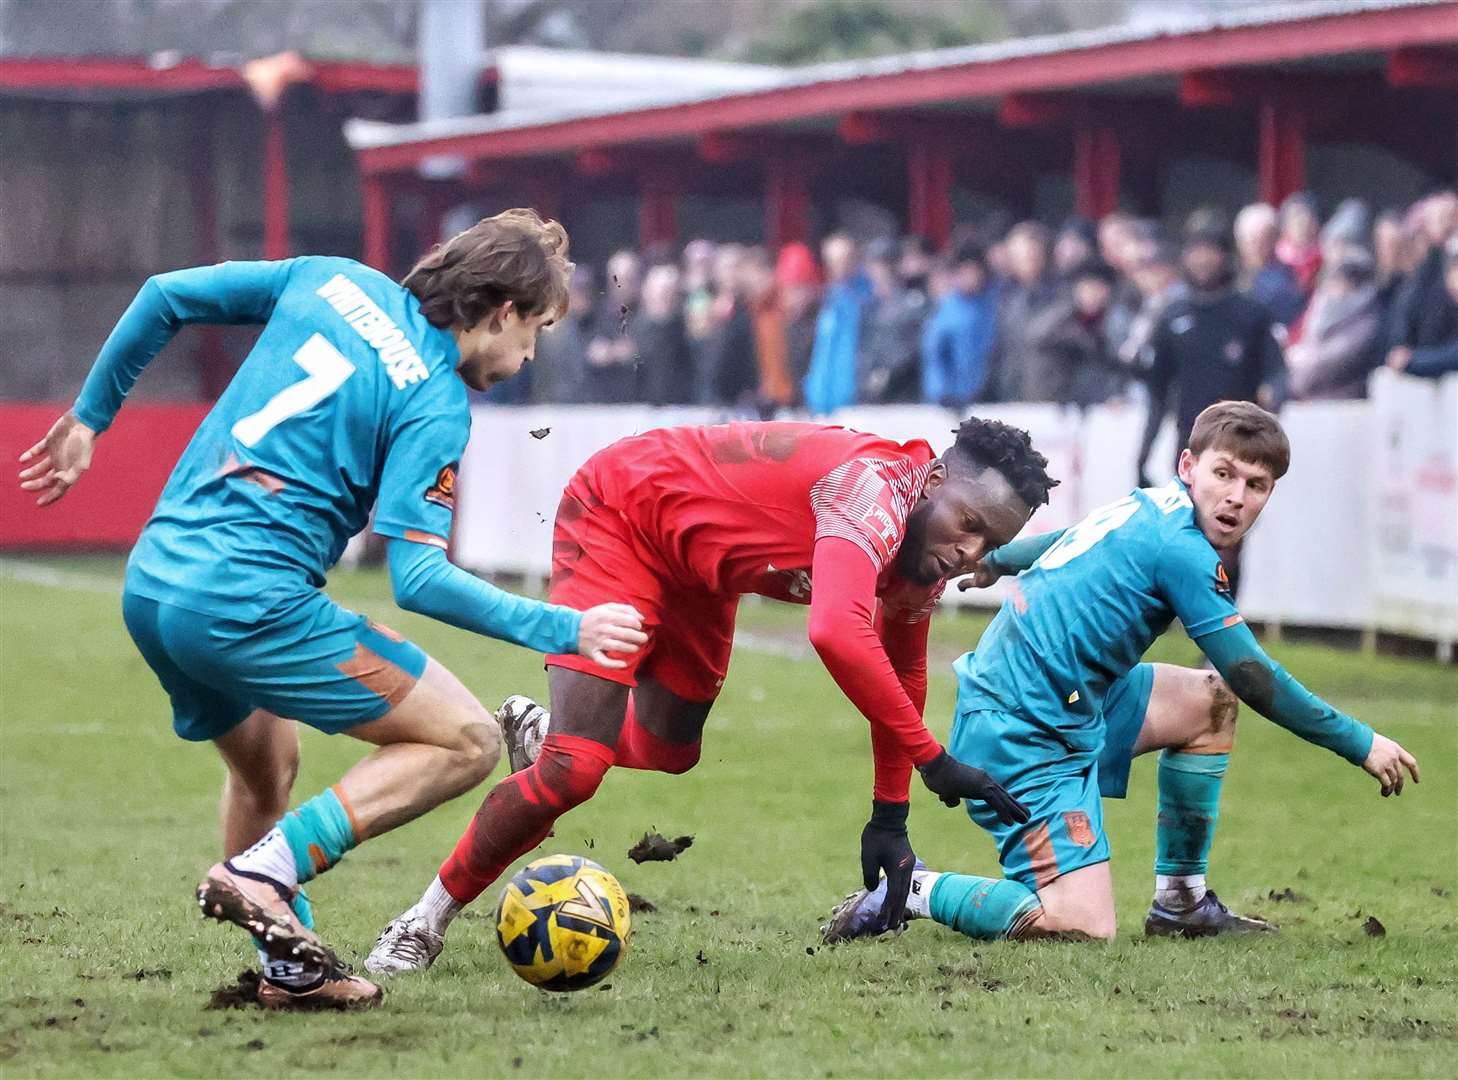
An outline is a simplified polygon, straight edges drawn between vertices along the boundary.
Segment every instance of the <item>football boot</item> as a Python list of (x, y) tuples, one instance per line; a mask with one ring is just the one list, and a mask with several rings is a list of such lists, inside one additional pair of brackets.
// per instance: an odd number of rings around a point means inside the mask
[[(887, 883), (884, 876), (873, 890), (860, 889), (847, 895), (844, 900), (833, 909), (828, 923), (821, 927), (822, 943), (828, 945), (863, 937), (876, 936), (884, 932), (878, 926), (880, 914), (886, 898)], [(913, 872), (926, 870), (925, 864), (918, 858), (914, 863)], [(891, 928), (892, 933), (899, 933), (904, 927)]]
[(376, 974), (394, 974), (427, 970), (443, 949), (444, 937), (431, 928), (425, 919), (407, 912), (385, 927), (364, 963), (366, 970)]
[(1168, 936), (1192, 938), (1231, 934), (1258, 933), (1278, 933), (1278, 927), (1264, 920), (1231, 912), (1218, 898), (1213, 890), (1207, 890), (1203, 898), (1191, 908), (1178, 910), (1168, 909), (1156, 902), (1152, 904), (1145, 921), (1144, 931), (1147, 936)]
[(272, 981), (265, 975), (258, 987), (258, 1004), (264, 1008), (280, 1010), (355, 1010), (372, 1008), (380, 1003), (383, 997), (382, 988), (359, 976), (355, 975), (344, 965), (333, 963), (320, 969), (315, 980), (298, 985), (285, 984)]
[(302, 924), (292, 906), (292, 895), (283, 885), (270, 878), (236, 869), (228, 860), (213, 865), (197, 889), (198, 902), (205, 917), (234, 924), (252, 934), (260, 948), (270, 957), (287, 961), (297, 961), (322, 967), (337, 964), (336, 957), (318, 936)]
[(506, 699), (495, 713), (507, 752), (511, 772), (520, 771), (528, 767), (536, 760), (548, 731), (550, 713), (531, 699), (523, 695), (512, 695)]

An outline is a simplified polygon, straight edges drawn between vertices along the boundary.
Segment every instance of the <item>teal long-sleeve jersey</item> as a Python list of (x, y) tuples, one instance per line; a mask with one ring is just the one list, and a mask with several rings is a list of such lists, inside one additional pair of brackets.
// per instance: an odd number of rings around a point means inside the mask
[(1095, 750), (1102, 745), (1102, 704), (1111, 684), (1130, 670), (1176, 617), (1241, 699), (1283, 727), (1360, 765), (1372, 744), (1372, 729), (1315, 697), (1265, 654), (1237, 611), (1220, 558), (1198, 527), (1188, 492), (1177, 479), (1164, 488), (1139, 490), (1095, 511), (1079, 523), (1059, 533), (1014, 541), (988, 555), (989, 564), (999, 572), (1019, 573), (1014, 590), (984, 634), (976, 650), (955, 662), (966, 701), (1023, 715), (1075, 750)]
[[(186, 323), (261, 324), (264, 329), (253, 348), (182, 454), (130, 558), (127, 587), (141, 596), (248, 623), (303, 589), (319, 587), (346, 545), (375, 512), (375, 532), (436, 550), (442, 564), (454, 508), (457, 469), (471, 429), (467, 388), (455, 371), (460, 359), (453, 335), (426, 320), (414, 295), (386, 276), (350, 259), (302, 257), (277, 262), (239, 262), (174, 271), (149, 279), (107, 340), (73, 408), (78, 420), (100, 433), (108, 427), (142, 369)], [(450, 621), (549, 651), (576, 651), (579, 613), (502, 593), (472, 579), (469, 609)]]

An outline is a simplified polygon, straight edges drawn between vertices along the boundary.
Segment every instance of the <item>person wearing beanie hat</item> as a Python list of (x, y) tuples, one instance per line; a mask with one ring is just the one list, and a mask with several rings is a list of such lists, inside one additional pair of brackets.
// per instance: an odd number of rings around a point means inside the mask
[(1094, 255), (1071, 267), (1059, 298), (1035, 319), (1029, 329), (1028, 400), (1087, 407), (1120, 395), (1128, 380), (1114, 358), (1109, 321), (1117, 275), (1113, 268)]
[(862, 328), (857, 350), (857, 401), (864, 404), (913, 402), (920, 400), (920, 370), (919, 337), (928, 307), (925, 294), (907, 287), (897, 271), (902, 251), (900, 243), (888, 238), (871, 241), (866, 251), (866, 270), (872, 287), (863, 312)]
[[(1150, 400), (1147, 422), (1136, 463), (1141, 485), (1146, 483), (1146, 461), (1162, 423), (1173, 407), (1175, 413), (1177, 445), (1186, 446), (1197, 415), (1209, 405), (1225, 400), (1255, 402), (1268, 408), (1275, 404), (1285, 382), (1285, 361), (1270, 313), (1261, 304), (1233, 289), (1229, 234), (1209, 221), (1187, 231), (1180, 260), (1189, 292), (1167, 305), (1150, 338), (1147, 382)], [(1234, 589), (1239, 587), (1239, 548), (1234, 548), (1222, 557)]]
[(958, 248), (951, 259), (949, 279), (952, 287), (939, 299), (922, 332), (921, 391), (923, 401), (959, 410), (979, 398), (987, 378), (988, 364), (996, 329), (996, 296), (985, 254), (981, 248), (969, 243)]
[(797, 407), (804, 405), (803, 386), (809, 367), (814, 343), (821, 288), (821, 275), (813, 254), (808, 246), (798, 241), (782, 246), (776, 263), (775, 276), (784, 324), (787, 369), (791, 390), (789, 405)]

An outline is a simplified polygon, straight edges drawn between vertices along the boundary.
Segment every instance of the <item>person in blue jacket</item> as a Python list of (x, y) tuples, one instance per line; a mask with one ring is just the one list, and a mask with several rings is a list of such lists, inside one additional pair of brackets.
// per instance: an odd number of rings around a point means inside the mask
[(860, 264), (859, 250), (854, 240), (844, 233), (833, 233), (821, 244), (827, 283), (816, 324), (814, 342), (804, 386), (804, 403), (813, 414), (823, 415), (853, 403), (856, 397), (857, 354), (863, 308), (871, 295), (870, 282)]
[[(368, 523), (387, 540), (390, 577), (400, 607), (544, 653), (579, 652), (614, 667), (645, 640), (636, 610), (609, 603), (583, 613), (506, 593), (451, 565), (446, 556), (460, 464), (471, 424), (467, 389), (484, 390), (515, 374), (533, 356), (538, 332), (564, 312), (570, 268), (565, 230), (527, 210), (512, 210), (482, 221), (426, 254), (401, 284), (353, 260), (317, 256), (186, 269), (150, 277), (110, 334), (73, 407), (22, 457), (21, 486), (51, 505), (77, 482), (142, 369), (186, 323), (262, 324), (257, 342), (184, 451), (130, 556), (123, 598), (124, 624), (171, 699), (174, 730), (182, 739), (214, 742), (227, 767), (221, 812), (225, 855), (197, 888), (203, 915), (243, 927), (253, 936), (265, 967), (258, 1000), (270, 1007), (373, 1006), (382, 991), (343, 967), (315, 933), (301, 884), (328, 869), (356, 844), (399, 826), (483, 781), (500, 757), (499, 725), (454, 675), (402, 636), (333, 602), (320, 588), (350, 538)], [(300, 753), (296, 722), (377, 747), (330, 788), (286, 813)]]
[(951, 288), (940, 300), (924, 328), (922, 338), (922, 397), (925, 402), (960, 409), (978, 398), (988, 377), (989, 358), (994, 344), (997, 319), (997, 299), (983, 251), (975, 246), (965, 245), (957, 250), (951, 264)]

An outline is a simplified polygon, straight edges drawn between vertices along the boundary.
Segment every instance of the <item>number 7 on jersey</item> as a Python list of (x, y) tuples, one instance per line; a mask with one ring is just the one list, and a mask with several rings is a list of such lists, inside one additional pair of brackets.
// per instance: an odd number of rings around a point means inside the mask
[(286, 387), (275, 395), (259, 410), (236, 421), (231, 430), (233, 437), (245, 447), (253, 447), (280, 422), (309, 409), (337, 390), (356, 370), (354, 365), (322, 335), (315, 333), (293, 354), (293, 360), (306, 372), (307, 378)]

